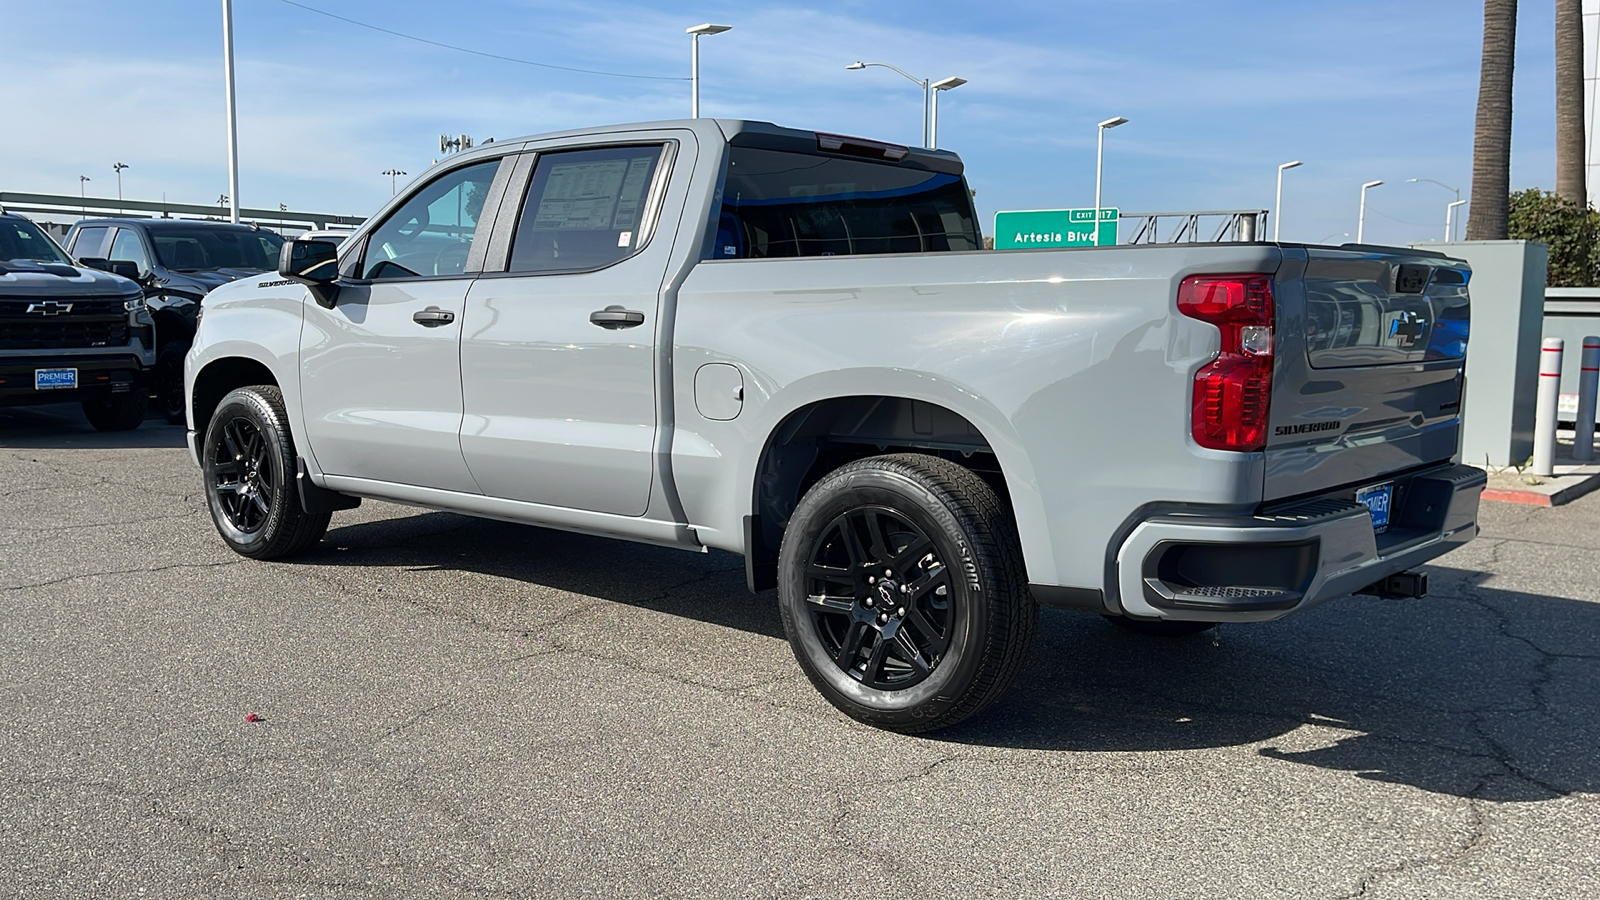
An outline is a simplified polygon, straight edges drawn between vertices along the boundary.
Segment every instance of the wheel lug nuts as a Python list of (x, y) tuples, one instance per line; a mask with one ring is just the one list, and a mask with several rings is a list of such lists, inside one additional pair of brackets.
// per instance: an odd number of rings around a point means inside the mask
[(872, 598), (868, 598), (864, 600), (864, 606), (868, 608), (872, 608), (875, 602)]
[(892, 577), (893, 573), (891, 569), (885, 568), (884, 573), (885, 577)]
[(900, 591), (904, 594), (910, 594), (910, 587), (907, 585), (902, 585)]
[(896, 616), (902, 618), (906, 615), (906, 611), (904, 607), (899, 607), (896, 611)]
[(876, 584), (876, 576), (867, 576), (867, 580), (869, 584)]
[(880, 614), (879, 618), (878, 620), (880, 624), (886, 624), (890, 617), (886, 614)]

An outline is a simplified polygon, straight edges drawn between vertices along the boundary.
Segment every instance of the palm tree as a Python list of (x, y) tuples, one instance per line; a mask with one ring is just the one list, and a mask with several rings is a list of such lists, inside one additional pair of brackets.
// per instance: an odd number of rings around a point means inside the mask
[(1562, 199), (1587, 207), (1584, 110), (1582, 0), (1555, 0), (1556, 138), (1556, 192)]
[(1502, 240), (1506, 238), (1509, 201), (1509, 161), (1512, 120), (1512, 89), (1517, 5), (1516, 0), (1484, 0), (1484, 32), (1479, 94), (1474, 137), (1471, 205), (1466, 234), (1466, 240)]

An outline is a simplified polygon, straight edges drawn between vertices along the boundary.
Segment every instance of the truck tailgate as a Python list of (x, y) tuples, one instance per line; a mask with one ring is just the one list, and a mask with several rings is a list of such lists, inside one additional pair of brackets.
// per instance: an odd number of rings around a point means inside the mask
[(1266, 453), (1264, 500), (1270, 501), (1377, 483), (1394, 474), (1451, 459), (1456, 452), (1469, 318), (1468, 264), (1436, 254), (1364, 247), (1360, 248), (1306, 248), (1304, 258), (1287, 258), (1275, 279), (1276, 309), (1275, 364)]

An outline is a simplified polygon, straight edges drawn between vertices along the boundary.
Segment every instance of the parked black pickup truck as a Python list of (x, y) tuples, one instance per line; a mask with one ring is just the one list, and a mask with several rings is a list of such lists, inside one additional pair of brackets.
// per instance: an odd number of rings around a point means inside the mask
[[(64, 251), (29, 219), (0, 210), (0, 406), (79, 401), (90, 423), (98, 430), (125, 430), (139, 427), (148, 406), (148, 373), (156, 361), (154, 327), (137, 281), (90, 266), (74, 264)], [(104, 260), (92, 260), (110, 269), (119, 268)]]
[(129, 274), (142, 284), (147, 306), (156, 325), (156, 361), (150, 387), (157, 409), (173, 424), (184, 424), (183, 390), (183, 359), (191, 344), (202, 299), (211, 289), (239, 278), (275, 270), (283, 237), (259, 226), (210, 221), (135, 218), (86, 219), (74, 224), (65, 241), (69, 254), (98, 268), (101, 260), (132, 265)]

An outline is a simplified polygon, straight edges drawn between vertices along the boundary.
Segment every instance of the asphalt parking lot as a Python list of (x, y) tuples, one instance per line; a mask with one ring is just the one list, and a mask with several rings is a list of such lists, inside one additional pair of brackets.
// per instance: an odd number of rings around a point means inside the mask
[(178, 430), (152, 420), (135, 433), (95, 434), (70, 407), (0, 411), (0, 895), (22, 897), (1251, 897), (1591, 897), (1600, 895), (1600, 494), (1551, 510), (1485, 503), (1483, 537), (1432, 567), (1433, 595), (1422, 601), (1343, 600), (1280, 623), (1224, 627), (1214, 636), (1165, 641), (1126, 634), (1093, 617), (1048, 612), (1022, 682), (998, 707), (954, 730), (923, 738), (877, 732), (840, 716), (804, 681), (784, 639), (773, 598), (746, 594), (738, 557), (684, 553), (376, 503), (338, 515), (320, 549), (296, 563), (257, 563), (230, 554), (215, 536)]

